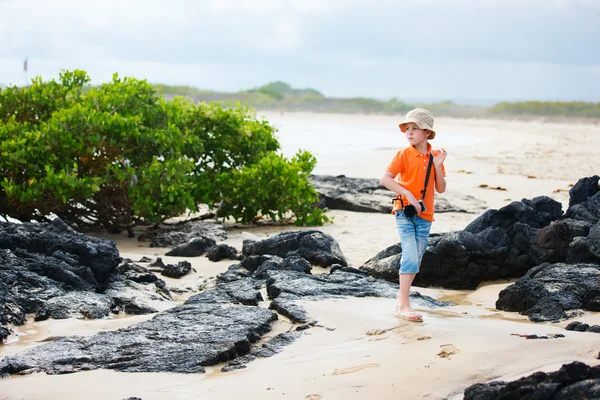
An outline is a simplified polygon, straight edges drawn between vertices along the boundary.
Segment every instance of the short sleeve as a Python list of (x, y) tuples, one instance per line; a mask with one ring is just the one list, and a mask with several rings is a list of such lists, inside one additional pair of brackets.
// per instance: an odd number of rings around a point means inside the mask
[(401, 151), (396, 154), (387, 167), (386, 170), (387, 171), (392, 173), (395, 178), (397, 175), (402, 173), (404, 169), (404, 164), (402, 160), (402, 153)]

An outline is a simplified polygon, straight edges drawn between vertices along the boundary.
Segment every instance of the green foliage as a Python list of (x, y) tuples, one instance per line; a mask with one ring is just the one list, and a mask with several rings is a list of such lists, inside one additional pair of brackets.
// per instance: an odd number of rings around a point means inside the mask
[[(194, 104), (180, 97), (167, 101), (157, 95), (156, 88), (144, 81), (114, 75), (112, 82), (93, 88), (85, 86), (89, 79), (84, 71), (62, 72), (59, 81), (44, 82), (38, 77), (26, 88), (11, 87), (0, 91), (0, 214), (18, 219), (43, 221), (53, 213), (72, 225), (103, 227), (115, 232), (128, 229), (137, 224), (159, 222), (206, 204), (216, 209), (222, 218), (231, 216), (243, 222), (255, 221), (259, 213), (275, 219), (291, 212), (301, 224), (317, 224), (327, 221), (321, 210), (313, 210), (314, 190), (308, 183), (308, 175), (314, 166), (314, 158), (304, 154), (289, 161), (274, 154), (279, 148), (274, 128), (265, 121), (257, 120), (247, 107), (226, 108), (214, 103)], [(278, 159), (276, 171), (282, 176), (270, 174), (271, 181), (247, 179), (255, 171), (263, 171), (273, 159)], [(260, 194), (249, 208), (240, 214), (236, 205), (223, 199), (223, 193), (235, 193), (235, 200), (243, 205), (252, 192)], [(303, 198), (292, 199), (281, 194), (283, 190)]]
[[(313, 205), (319, 201), (319, 195), (309, 183), (309, 176), (316, 164), (316, 159), (309, 152), (300, 152), (289, 162), (280, 155), (272, 153), (263, 158), (257, 163), (229, 173), (223, 173), (217, 178), (218, 186), (223, 191), (222, 202), (219, 214), (224, 215), (230, 215), (237, 220), (248, 221), (256, 220), (259, 215), (268, 216), (273, 220), (282, 219), (292, 214), (297, 216), (295, 223), (299, 225), (319, 225), (330, 220), (324, 214), (322, 209), (315, 209)], [(238, 190), (227, 190), (232, 187)]]
[(260, 87), (262, 88), (250, 90), (247, 92), (252, 93), (261, 93), (271, 97), (275, 99), (276, 100), (283, 100), (284, 96), (284, 94), (278, 91), (271, 88), (265, 87)]
[(600, 102), (596, 103), (576, 102), (578, 101), (568, 102), (552, 102), (528, 101), (526, 102), (513, 102), (515, 103), (505, 102), (499, 103), (490, 109), (490, 114), (519, 115), (553, 116), (564, 117), (573, 117), (596, 118), (600, 118)]

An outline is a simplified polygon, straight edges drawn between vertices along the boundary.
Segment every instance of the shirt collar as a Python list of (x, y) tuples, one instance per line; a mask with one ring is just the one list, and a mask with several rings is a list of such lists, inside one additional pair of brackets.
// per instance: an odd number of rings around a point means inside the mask
[[(421, 154), (413, 145), (409, 146), (407, 150), (413, 155), (416, 156), (420, 156)], [(430, 143), (427, 143), (427, 153), (425, 156), (429, 155), (431, 152), (432, 147)]]

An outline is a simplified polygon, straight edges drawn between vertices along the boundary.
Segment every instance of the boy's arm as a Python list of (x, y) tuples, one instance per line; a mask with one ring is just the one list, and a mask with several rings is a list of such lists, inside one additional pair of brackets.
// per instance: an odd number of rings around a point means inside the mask
[(398, 194), (404, 195), (408, 199), (409, 203), (416, 207), (420, 210), (420, 206), (417, 200), (412, 193), (399, 184), (395, 181), (393, 173), (389, 171), (385, 171), (383, 176), (380, 181), (380, 184), (392, 191)]
[(442, 193), (445, 192), (446, 188), (446, 181), (441, 166), (436, 166), (435, 169), (435, 188), (438, 193)]

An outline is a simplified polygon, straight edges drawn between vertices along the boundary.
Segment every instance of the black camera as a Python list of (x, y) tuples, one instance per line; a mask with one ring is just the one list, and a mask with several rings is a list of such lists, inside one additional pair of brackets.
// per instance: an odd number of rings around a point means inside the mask
[(418, 211), (417, 211), (416, 207), (410, 204), (405, 207), (404, 207), (403, 211), (405, 215), (407, 218), (411, 218), (417, 215), (417, 214), (426, 210), (426, 208), (423, 202), (423, 200), (419, 200), (418, 202), (422, 210)]

